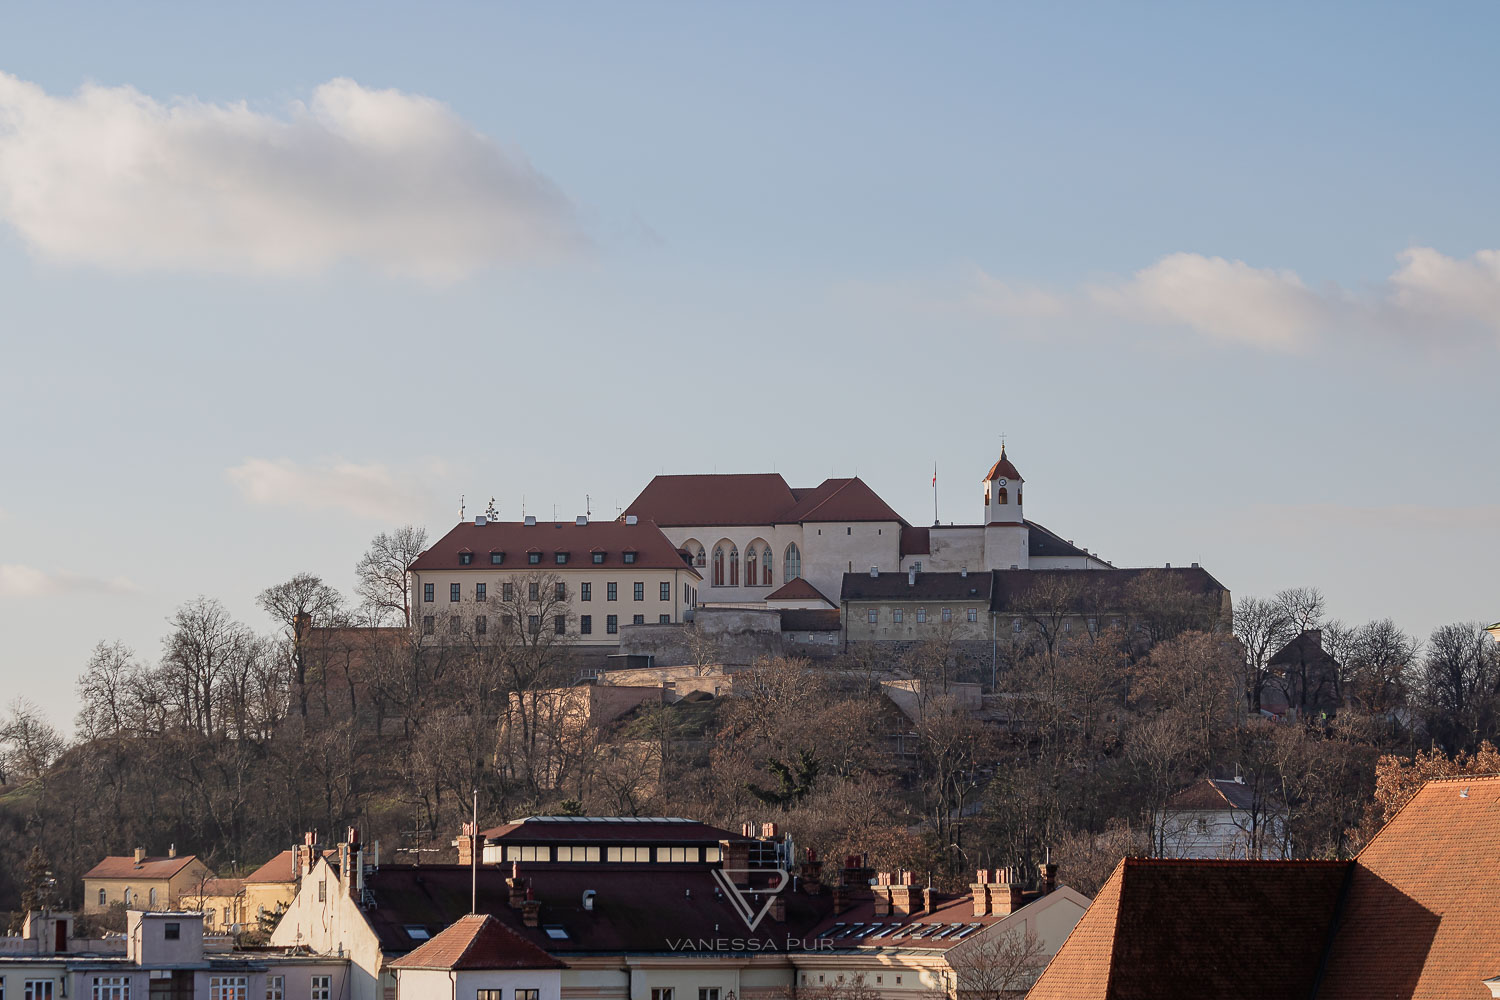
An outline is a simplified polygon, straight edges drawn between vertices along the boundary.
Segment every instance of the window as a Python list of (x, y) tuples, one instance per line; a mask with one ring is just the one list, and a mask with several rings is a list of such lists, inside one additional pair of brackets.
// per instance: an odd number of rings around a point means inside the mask
[(529, 633), (534, 636), (538, 635), (540, 631), (541, 616), (532, 614), (527, 616), (527, 622)]
[(772, 565), (772, 554), (769, 544), (762, 551), (762, 583), (766, 586), (771, 586), (773, 582)]
[(787, 546), (784, 556), (784, 583), (788, 583), (801, 576), (801, 562), (800, 551), (794, 542)]
[(892, 610), (892, 619), (894, 623), (899, 624), (903, 622), (904, 613), (903, 609), (898, 608)]
[(606, 601), (618, 601), (618, 585), (614, 582), (610, 582), (606, 584)]
[[(431, 615), (425, 615), (422, 620), (423, 634), (428, 635), (433, 635), (435, 630), (435, 618)], [(126, 900), (128, 905), (129, 899)]]
[(585, 582), (580, 584), (580, 601), (591, 601), (592, 586), (591, 583)]
[(671, 616), (668, 614), (659, 614), (658, 619), (658, 624), (666, 625), (671, 623)]
[(1198, 834), (1207, 834), (1208, 830), (1208, 825), (1206, 817), (1198, 817), (1196, 820), (1196, 826)]
[(568, 552), (555, 552), (555, 563), (558, 565), (563, 565), (567, 563), (568, 559)]
[(540, 564), (541, 558), (541, 553), (533, 551), (527, 553), (528, 559), (528, 564), (532, 565), (536, 565)]
[(706, 554), (704, 548), (698, 547), (694, 553), (694, 566), (700, 568), (706, 566)]
[(966, 620), (971, 623), (974, 623), (978, 621), (978, 610), (974, 608), (970, 608), (966, 610)]
[(601, 858), (601, 849), (597, 846), (581, 846), (559, 845), (555, 848), (558, 862), (598, 862)]
[(700, 856), (700, 847), (659, 847), (656, 851), (657, 862), (698, 863)]
[(515, 996), (515, 1000), (539, 1000), (539, 990), (535, 988), (519, 988), (514, 991)]
[(537, 846), (507, 845), (505, 851), (505, 861), (546, 862), (551, 861), (550, 848), (545, 845)]
[(98, 902), (100, 906), (105, 905), (106, 901), (106, 890), (102, 888), (98, 890)]
[(636, 561), (636, 552), (632, 550), (625, 550), (622, 555), (624, 563), (629, 564), (634, 564)]
[(606, 622), (606, 630), (607, 634), (618, 634), (618, 615), (607, 615)]
[(673, 1000), (673, 992), (672, 988), (652, 988), (651, 993), (651, 1000)]
[(846, 526), (846, 535), (852, 535), (852, 526), (848, 526), (847, 528)]
[(566, 635), (566, 614), (558, 614), (554, 616), (554, 634), (559, 635)]
[(462, 622), (461, 618), (455, 615), (449, 619), (449, 625), (450, 633), (457, 633), (461, 632)]
[(471, 552), (461, 552), (459, 555), (459, 561), (460, 565), (471, 565), (473, 556)]
[(539, 595), (540, 591), (538, 582), (532, 582), (528, 584), (528, 600), (533, 601), (537, 601), (540, 599)]
[(643, 614), (635, 614), (632, 618), (632, 624), (637, 625), (642, 625), (646, 622)]
[(1021, 633), (1023, 628), (1022, 618), (1014, 618), (1012, 624), (1012, 631), (1017, 634)]
[(50, 979), (40, 979), (36, 980), (26, 980), (24, 984), (24, 1000), (53, 1000), (53, 993), (54, 981)]
[(724, 553), (722, 547), (716, 547), (713, 554), (712, 585), (717, 586), (724, 586)]
[(1004, 487), (1000, 487), (997, 492), (995, 501), (997, 505), (1004, 505), (1008, 504), (1008, 490)]
[(605, 552), (592, 552), (592, 562), (597, 565), (602, 565), (605, 560)]
[(168, 922), (164, 924), (164, 940), (180, 940), (181, 925), (177, 922)]
[(423, 585), (423, 599), (425, 603), (435, 603), (435, 598), (434, 592), (435, 590), (435, 584), (431, 583), (427, 583)]
[(95, 976), (92, 982), (92, 992), (93, 1000), (130, 1000), (130, 978), (126, 976)]
[(1090, 632), (1096, 632), (1098, 629), (1098, 622), (1096, 617), (1089, 617), (1086, 622), (1087, 628)]
[(245, 1000), (247, 989), (248, 976), (210, 976), (209, 1000)]
[(266, 1000), (284, 1000), (284, 976), (280, 975), (268, 975), (266, 978)]
[(941, 609), (941, 620), (945, 623), (952, 622), (952, 610), (946, 607)]
[(502, 584), (502, 600), (508, 602), (514, 600), (514, 584), (506, 582)]
[(698, 993), (699, 1000), (719, 1000), (720, 996), (720, 988), (699, 988)]
[(926, 623), (926, 612), (925, 608), (918, 608), (916, 612), (916, 621), (919, 623)]
[(503, 1000), (503, 990), (499, 989), (478, 989), (476, 992), (476, 1000)]
[(867, 619), (870, 624), (878, 624), (878, 609), (870, 609), (867, 613)]
[(1065, 634), (1071, 632), (1071, 621), (1064, 621), (1062, 626), (1062, 630)]
[(563, 601), (567, 599), (567, 595), (566, 584), (560, 582), (555, 584), (554, 589), (554, 598), (558, 601)]
[(450, 602), (459, 602), (461, 599), (461, 584), (457, 583), (452, 583), (450, 586)]
[(475, 634), (487, 634), (487, 616), (480, 615), (475, 617)]
[(487, 583), (477, 583), (475, 586), (475, 596), (476, 602), (482, 603), (487, 602)]
[(311, 977), (310, 1000), (331, 1000), (331, 975), (316, 975)]
[(635, 582), (633, 585), (633, 601), (644, 601), (644, 582)]
[(739, 557), (737, 548), (732, 547), (729, 554), (729, 586), (739, 586)]
[[(606, 860), (610, 862), (627, 862), (642, 863), (651, 861), (651, 848), (644, 846), (626, 846), (622, 847), (608, 847), (606, 853)], [(653, 995), (657, 992), (653, 989)]]
[(663, 582), (659, 584), (659, 601), (671, 601), (671, 584), (668, 582)]
[(500, 565), (503, 563), (504, 553), (500, 551), (492, 551), (490, 554), (490, 561), (492, 565)]
[(582, 615), (580, 618), (580, 634), (585, 635), (592, 635), (592, 615)]
[(703, 861), (706, 863), (717, 863), (721, 861), (721, 850), (718, 846), (709, 847), (703, 848)]

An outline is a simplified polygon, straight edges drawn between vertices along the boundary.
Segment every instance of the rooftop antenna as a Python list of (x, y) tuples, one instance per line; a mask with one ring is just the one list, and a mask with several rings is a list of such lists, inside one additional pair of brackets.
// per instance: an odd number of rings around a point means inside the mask
[(499, 521), (499, 511), (496, 502), (495, 497), (492, 496), (486, 509), (486, 516), (487, 520), (495, 521)]
[(464, 494), (461, 494), (460, 501), (460, 521), (465, 520), (465, 498)]
[(937, 479), (937, 464), (935, 460), (932, 483), (934, 498), (934, 525), (939, 525), (938, 506)]
[(557, 520), (556, 511), (556, 505), (555, 502), (552, 506), (552, 519), (554, 522)]
[(521, 511), (523, 522), (526, 515), (526, 502), (524, 492), (523, 494), (521, 504)]
[(478, 791), (476, 787), (473, 791), (473, 821), (471, 829), (471, 915), (477, 913), (477, 874), (479, 842), (477, 820), (477, 805)]
[(591, 517), (591, 502), (590, 498), (588, 494), (586, 494), (586, 508), (585, 517)]

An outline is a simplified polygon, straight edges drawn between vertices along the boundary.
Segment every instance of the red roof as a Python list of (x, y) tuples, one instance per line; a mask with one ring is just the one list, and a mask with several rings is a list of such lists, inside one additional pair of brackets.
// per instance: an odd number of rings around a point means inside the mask
[(835, 603), (829, 599), (802, 577), (797, 577), (764, 597), (764, 601), (791, 600), (819, 600), (825, 603), (830, 607), (837, 607)]
[(564, 964), (502, 925), (490, 914), (471, 914), (464, 916), (408, 954), (389, 964), (394, 969), (463, 970), (539, 969), (564, 968)]
[(769, 525), (781, 523), (883, 521), (903, 523), (901, 517), (858, 477), (830, 479), (813, 488), (790, 489), (779, 474), (655, 476), (625, 512), (662, 525), (685, 527), (694, 526)]
[(1189, 811), (1248, 810), (1254, 807), (1254, 793), (1251, 787), (1240, 781), (1205, 778), (1186, 787), (1169, 798), (1166, 804), (1169, 809)]
[(900, 534), (900, 556), (930, 553), (930, 529), (926, 527), (907, 526), (902, 527)]
[[(529, 564), (524, 556), (529, 550), (547, 553), (535, 569), (549, 572), (576, 569), (618, 568), (625, 569), (685, 569), (697, 575), (684, 561), (675, 547), (652, 521), (644, 520), (632, 525), (622, 520), (592, 521), (581, 526), (572, 521), (540, 522), (532, 526), (519, 522), (460, 523), (420, 555), (409, 568), (420, 571), (450, 569), (495, 570), (487, 555), (495, 551), (507, 553), (499, 569), (525, 569)], [(459, 553), (466, 548), (481, 554), (466, 566), (460, 563)], [(550, 554), (561, 551), (570, 552), (569, 563), (558, 565)], [(625, 564), (622, 553), (629, 551), (637, 553), (634, 563)], [(592, 552), (603, 550), (603, 564), (593, 563)]]
[(83, 875), (85, 879), (171, 879), (198, 858), (194, 855), (180, 855), (174, 858), (158, 856), (146, 858), (138, 865), (133, 856), (107, 856)]
[[(291, 883), (296, 881), (295, 864), (295, 852), (289, 849), (279, 853), (244, 878), (245, 883)], [(331, 849), (322, 851), (322, 857), (331, 858), (338, 853)]]
[(1013, 464), (1006, 457), (1004, 445), (1002, 445), (1002, 452), (1000, 457), (990, 470), (983, 481), (990, 482), (1002, 477), (1012, 481), (1025, 481)]

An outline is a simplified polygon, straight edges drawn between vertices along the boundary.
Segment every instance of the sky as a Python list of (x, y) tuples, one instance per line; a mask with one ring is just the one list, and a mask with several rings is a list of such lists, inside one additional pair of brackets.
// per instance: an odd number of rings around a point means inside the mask
[(374, 534), (410, 521), (439, 534), (494, 496), (503, 516), (612, 516), (659, 472), (781, 472), (795, 486), (858, 473), (914, 524), (930, 522), (936, 464), (940, 519), (974, 522), (1001, 439), (1027, 481), (1028, 516), (1121, 566), (1201, 563), (1238, 597), (1312, 584), (1346, 623), (1388, 616), (1419, 637), (1443, 622), (1499, 619), (1500, 216), (1495, 4), (638, 3), (628, 4), (13, 5), (0, 16), (0, 695), (28, 699), (66, 730), (76, 709), (74, 682), (97, 641), (119, 639), (154, 663), (172, 610), (201, 593), (266, 631), (254, 594), (303, 570), (350, 592), (355, 562)]

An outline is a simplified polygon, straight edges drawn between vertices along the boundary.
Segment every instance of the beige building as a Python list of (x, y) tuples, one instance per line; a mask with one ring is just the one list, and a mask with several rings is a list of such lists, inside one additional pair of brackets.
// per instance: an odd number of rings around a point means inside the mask
[(180, 905), (184, 910), (201, 912), (204, 916), (203, 924), (204, 930), (213, 933), (233, 933), (236, 928), (246, 929), (245, 885), (242, 879), (222, 878), (208, 878), (184, 891), (180, 898)]
[(564, 637), (571, 645), (617, 645), (621, 627), (633, 624), (671, 624), (683, 622), (686, 611), (695, 606), (702, 576), (653, 523), (630, 516), (614, 521), (539, 522), (530, 516), (523, 522), (499, 522), (482, 516), (456, 526), (417, 558), (410, 568), (413, 599), (413, 626), (438, 640), (486, 642), (519, 632), (533, 640), (546, 636)]
[(195, 891), (208, 880), (215, 879), (215, 874), (194, 855), (177, 855), (174, 845), (165, 856), (148, 856), (144, 848), (137, 848), (132, 856), (113, 856), (104, 858), (84, 875), (84, 913), (105, 913), (115, 902), (136, 910), (169, 910), (178, 908), (182, 895)]
[[(244, 920), (256, 926), (272, 925), (287, 908), (296, 894), (301, 875), (311, 868), (317, 850), (313, 845), (315, 834), (306, 834), (299, 848), (282, 851), (244, 878)], [(325, 856), (334, 855), (334, 850), (322, 852)]]

